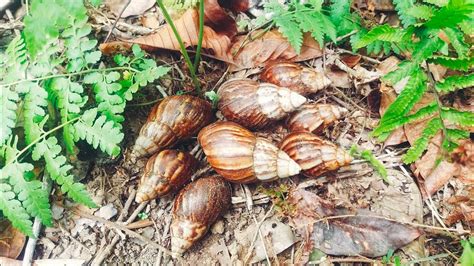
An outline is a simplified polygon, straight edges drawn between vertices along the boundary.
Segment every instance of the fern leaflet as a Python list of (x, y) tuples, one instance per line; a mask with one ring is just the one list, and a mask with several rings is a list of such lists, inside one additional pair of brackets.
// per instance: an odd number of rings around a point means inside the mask
[(399, 29), (390, 26), (385, 24), (375, 27), (366, 34), (355, 44), (354, 48), (357, 49), (364, 47), (378, 40), (380, 41), (395, 42), (401, 41), (401, 40), (405, 34), (405, 32)]
[(414, 5), (413, 7), (408, 10), (407, 14), (408, 14), (413, 17), (419, 19), (427, 20), (432, 17), (435, 11), (435, 10), (433, 7), (425, 5)]
[(423, 153), (427, 148), (430, 139), (435, 136), (438, 131), (442, 128), (442, 121), (438, 118), (433, 118), (426, 126), (421, 135), (410, 148), (404, 156), (403, 160), (406, 164), (415, 162), (419, 158), (420, 158)]
[(474, 66), (474, 57), (471, 57), (463, 59), (454, 58), (438, 56), (434, 57), (429, 60), (432, 64), (433, 63), (448, 67), (455, 70), (465, 71), (466, 72), (467, 71)]
[(457, 125), (462, 126), (468, 127), (470, 126), (474, 126), (474, 113), (467, 111), (459, 111), (455, 109), (446, 107), (441, 109), (441, 117), (446, 120)]
[(436, 84), (436, 89), (439, 91), (445, 92), (449, 92), (474, 86), (474, 73), (473, 73), (463, 76), (452, 76), (448, 77), (441, 81)]
[(414, 1), (412, 0), (394, 0), (393, 3), (402, 23), (404, 27), (407, 27), (416, 23), (416, 18), (411, 15), (410, 15), (408, 11), (412, 9), (414, 5)]

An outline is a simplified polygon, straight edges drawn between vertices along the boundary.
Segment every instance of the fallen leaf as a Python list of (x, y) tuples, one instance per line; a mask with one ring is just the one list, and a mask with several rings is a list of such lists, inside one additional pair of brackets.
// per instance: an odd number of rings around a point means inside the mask
[(237, 26), (235, 20), (227, 14), (223, 8), (219, 4), (217, 0), (206, 0), (204, 5), (205, 9), (204, 14), (205, 12), (205, 25), (209, 26), (215, 31), (219, 34), (224, 34), (231, 38), (235, 36), (237, 32)]
[(326, 72), (326, 76), (331, 80), (333, 86), (340, 88), (344, 88), (349, 89), (347, 88), (352, 88), (352, 83), (349, 75), (347, 72), (343, 71), (338, 68), (334, 66), (333, 66), (328, 69), (330, 70)]
[[(393, 221), (381, 218), (375, 217), (370, 212), (361, 210), (354, 216), (323, 221), (315, 223), (313, 235), (315, 243), (315, 247), (327, 254), (339, 256), (357, 256), (376, 257), (385, 255), (390, 250), (395, 250), (404, 246), (411, 242), (420, 236), (420, 232), (415, 228)], [(338, 215), (344, 214), (344, 212), (339, 212)]]
[[(15, 259), (19, 256), (25, 244), (26, 236), (12, 226), (8, 220), (0, 220), (0, 257), (6, 257), (10, 258)], [(4, 265), (1, 262), (0, 265)]]
[(247, 11), (250, 7), (257, 4), (257, 1), (241, 0), (228, 0), (224, 1), (221, 1), (221, 6), (234, 12), (243, 12)]
[(458, 164), (461, 168), (459, 176), (460, 179), (467, 184), (474, 184), (474, 142), (471, 140), (465, 140), (450, 154), (454, 162)]
[[(266, 220), (261, 224), (260, 230), (265, 241), (265, 243), (263, 243), (261, 238), (257, 238), (255, 245), (254, 254), (252, 258), (250, 263), (256, 263), (265, 259), (266, 257), (265, 252), (265, 248), (271, 257), (271, 254), (275, 256), (282, 252), (291, 246), (297, 241), (290, 227), (283, 223), (276, 220)], [(255, 233), (255, 225), (252, 234), (252, 238)]]
[(232, 54), (234, 54), (234, 60), (235, 66), (232, 66), (230, 70), (234, 72), (244, 69), (250, 68), (259, 67), (270, 61), (280, 60), (294, 62), (303, 61), (322, 56), (322, 51), (318, 44), (310, 34), (305, 34), (300, 54), (297, 54), (291, 46), (286, 38), (281, 35), (277, 30), (272, 30), (264, 33), (261, 31), (257, 31), (248, 36), (237, 36), (236, 39), (231, 48)]
[(340, 56), (340, 60), (349, 67), (352, 68), (357, 65), (360, 61), (361, 60), (361, 56), (360, 55), (346, 54), (341, 54)]
[[(290, 190), (288, 198), (288, 202), (296, 208), (289, 216), (291, 224), (296, 227), (299, 232), (310, 233), (311, 238), (307, 238), (303, 233), (303, 239), (311, 243), (305, 249), (314, 247), (330, 255), (342, 255), (346, 256), (359, 255), (374, 257), (385, 255), (389, 249), (395, 250), (404, 246), (420, 236), (420, 232), (416, 229), (407, 225), (380, 217), (373, 213), (366, 210), (359, 210), (351, 217), (352, 213), (347, 209), (341, 208), (335, 209), (334, 205), (322, 199), (313, 193), (300, 188)], [(341, 215), (349, 215), (349, 217), (339, 218), (334, 217)], [(312, 226), (308, 231), (308, 225)], [(322, 219), (327, 216), (329, 219)]]
[[(157, 32), (150, 35), (126, 41), (118, 41), (100, 44), (101, 51), (105, 54), (111, 54), (128, 49), (134, 44), (139, 44), (144, 50), (153, 51), (159, 48), (179, 51), (180, 49), (179, 44), (170, 26), (166, 25), (157, 30)], [(232, 64), (232, 57), (229, 52), (230, 40), (226, 35), (218, 34), (211, 28), (207, 26), (204, 26), (204, 33), (202, 47), (206, 50), (204, 54)], [(194, 46), (198, 44), (198, 40), (199, 24), (198, 20), (199, 16), (198, 11), (194, 9), (190, 9), (184, 13), (182, 17), (174, 22), (175, 25), (186, 47)]]
[[(132, 0), (120, 16), (124, 18), (131, 16), (135, 16), (140, 15), (152, 7), (156, 4), (156, 0)], [(123, 9), (127, 4), (129, 0), (105, 0), (105, 4), (115, 16), (119, 16)]]

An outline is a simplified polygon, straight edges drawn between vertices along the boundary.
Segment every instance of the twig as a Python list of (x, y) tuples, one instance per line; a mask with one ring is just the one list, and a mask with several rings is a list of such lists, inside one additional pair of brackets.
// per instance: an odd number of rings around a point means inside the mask
[[(27, 266), (32, 265), (32, 261), (34, 254), (35, 249), (39, 234), (40, 231), (42, 226), (41, 221), (38, 217), (35, 217), (35, 218), (33, 226), (33, 235), (34, 237), (29, 238), (26, 246), (22, 263), (23, 266)], [(50, 194), (52, 187), (52, 181), (49, 177), (49, 174), (45, 171), (43, 175), (43, 180), (42, 184), (44, 189), (46, 190), (48, 195)]]
[(110, 228), (123, 231), (124, 232), (130, 236), (138, 239), (144, 242), (150, 246), (156, 249), (160, 250), (164, 253), (171, 256), (174, 256), (175, 254), (163, 246), (158, 244), (151, 240), (129, 229), (124, 226), (114, 222), (109, 221), (97, 216), (86, 213), (76, 209), (74, 212), (79, 215), (85, 218), (86, 218), (99, 222)]
[(105, 42), (107, 42), (110, 37), (112, 32), (115, 28), (122, 15), (127, 8), (131, 2), (131, 0), (128, 0), (124, 7), (122, 9), (114, 23), (110, 29), (104, 41)]
[(254, 249), (258, 234), (259, 231), (260, 233), (260, 228), (262, 224), (266, 219), (272, 211), (274, 207), (273, 203), (271, 207), (269, 210), (264, 216), (261, 221), (257, 223), (256, 230), (250, 247), (246, 255), (244, 260), (244, 264), (246, 265), (252, 254)]

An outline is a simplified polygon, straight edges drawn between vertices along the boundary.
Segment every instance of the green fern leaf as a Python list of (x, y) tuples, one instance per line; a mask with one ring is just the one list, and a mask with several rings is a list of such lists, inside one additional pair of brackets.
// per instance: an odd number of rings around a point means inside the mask
[(278, 29), (282, 34), (283, 36), (287, 38), (292, 47), (294, 48), (296, 53), (298, 54), (301, 52), (301, 48), (303, 41), (303, 34), (299, 29), (299, 24), (292, 20), (290, 16), (286, 15), (288, 16), (283, 16), (275, 17), (274, 19), (275, 25), (280, 29)]
[(21, 36), (17, 36), (10, 42), (5, 51), (3, 62), (1, 64), (3, 65), (0, 71), (0, 85), (5, 84), (19, 80), (25, 76), (26, 70), (28, 64), (27, 59), (27, 53), (26, 46), (24, 40)]
[(300, 29), (304, 32), (310, 32), (313, 38), (318, 42), (321, 47), (324, 45), (324, 37), (323, 28), (324, 26), (322, 21), (321, 14), (318, 12), (312, 12), (315, 14), (312, 14), (308, 12), (302, 12), (297, 16), (295, 16), (295, 17), (299, 24)]
[(469, 52), (470, 46), (464, 42), (464, 34), (459, 30), (455, 28), (446, 28), (442, 30), (445, 32), (449, 39), (452, 45), (456, 51), (458, 55), (458, 58), (463, 59), (461, 58), (466, 58)]
[(389, 73), (383, 77), (382, 78), (383, 81), (391, 85), (392, 85), (398, 82), (404, 78), (411, 76), (413, 72), (419, 70), (419, 66), (415, 63), (410, 61), (403, 61), (399, 64), (398, 69), (397, 69)]
[(454, 58), (438, 56), (438, 57), (431, 58), (430, 61), (432, 63), (441, 65), (449, 68), (454, 70), (467, 71), (474, 66), (474, 57), (467, 58), (463, 59)]
[(0, 89), (1, 117), (0, 115), (1, 121), (0, 144), (5, 143), (10, 137), (12, 133), (12, 129), (16, 126), (16, 111), (18, 107), (16, 102), (19, 100), (19, 96), (17, 92), (11, 90), (10, 87), (5, 87), (1, 86)]
[(401, 40), (405, 34), (405, 32), (399, 29), (390, 26), (385, 24), (386, 25), (381, 25), (373, 28), (366, 34), (355, 44), (354, 48), (359, 49), (368, 45), (376, 41), (380, 41), (395, 42), (401, 41)]
[(407, 11), (408, 14), (413, 17), (419, 19), (427, 20), (432, 17), (435, 11), (435, 10), (433, 7), (425, 5), (415, 5)]
[(412, 56), (412, 60), (417, 63), (420, 63), (429, 58), (437, 51), (442, 47), (443, 43), (438, 37), (432, 36), (430, 37), (422, 40), (418, 43), (416, 45), (413, 52)]
[(448, 77), (441, 81), (436, 84), (436, 89), (439, 91), (445, 92), (449, 92), (474, 86), (474, 73), (472, 73), (467, 75), (461, 76), (452, 76)]
[(449, 129), (449, 128), (446, 130), (447, 136), (450, 140), (455, 140), (468, 139), (470, 136), (470, 132), (468, 131), (463, 130), (459, 129)]
[(331, 0), (329, 8), (330, 12), (330, 18), (334, 25), (337, 27), (341, 26), (343, 24), (342, 22), (350, 16), (350, 9), (352, 0)]
[[(65, 78), (56, 78), (52, 80), (47, 88), (50, 98), (56, 107), (60, 110), (61, 121), (64, 125), (70, 120), (79, 115), (81, 109), (85, 104), (87, 100), (87, 96), (83, 96), (83, 89), (82, 85)], [(65, 143), (66, 149), (70, 154), (74, 153), (75, 147), (72, 134), (72, 129), (70, 124), (68, 124), (63, 127), (63, 138)]]
[(95, 148), (99, 147), (103, 151), (114, 157), (120, 153), (120, 148), (118, 145), (122, 140), (124, 136), (123, 133), (121, 133), (119, 128), (115, 127), (113, 121), (107, 121), (106, 116), (99, 116), (96, 120), (97, 113), (97, 109), (96, 108), (85, 111), (80, 120), (74, 124), (74, 136), (76, 141), (80, 139), (84, 139)]
[[(405, 87), (395, 101), (389, 106), (381, 119), (378, 127), (374, 130), (372, 134), (377, 137), (378, 137), (390, 130), (394, 128), (388, 125), (392, 124), (394, 120), (398, 120), (406, 115), (421, 98), (427, 88), (426, 83), (426, 75), (418, 68), (411, 76), (407, 83)], [(419, 113), (420, 117), (427, 114)], [(388, 129), (383, 129), (387, 123)], [(429, 109), (422, 111), (428, 113)], [(415, 116), (411, 119), (419, 118)]]
[[(28, 236), (33, 237), (32, 224), (30, 217), (26, 211), (21, 205), (20, 201), (15, 199), (15, 195), (12, 191), (12, 187), (5, 183), (0, 182), (0, 209), (5, 216), (10, 220), (13, 226)], [(0, 177), (3, 176), (2, 169), (0, 171)]]
[(438, 131), (442, 128), (442, 123), (439, 118), (435, 118), (428, 122), (425, 128), (422, 132), (422, 135), (417, 139), (413, 145), (407, 152), (403, 157), (403, 162), (407, 164), (412, 163), (419, 159), (423, 153), (427, 148), (430, 139), (436, 135)]
[(470, 15), (474, 12), (474, 3), (470, 0), (459, 0), (457, 1), (451, 1), (445, 6), (438, 10), (430, 20), (425, 23), (425, 27), (433, 29), (438, 29), (448, 27), (454, 27), (461, 23), (470, 19)]
[(465, 126), (467, 127), (474, 126), (474, 113), (467, 111), (459, 111), (453, 108), (442, 108), (441, 113), (441, 117), (445, 120), (460, 126)]
[(73, 176), (67, 173), (73, 167), (66, 163), (66, 157), (60, 154), (62, 149), (58, 144), (56, 137), (50, 137), (38, 143), (35, 146), (32, 153), (32, 157), (35, 161), (44, 158), (46, 164), (46, 168), (52, 180), (56, 181), (61, 186), (61, 190), (65, 193), (72, 199), (89, 207), (94, 207), (96, 206), (87, 192), (83, 184), (74, 182)]
[(414, 5), (414, 1), (412, 0), (393, 0), (393, 3), (402, 23), (404, 27), (407, 27), (416, 23), (416, 21), (415, 17), (414, 17), (409, 14), (409, 10), (411, 10), (412, 9)]
[(23, 119), (25, 134), (25, 139), (28, 144), (35, 140), (39, 138), (42, 132), (42, 129), (40, 125), (44, 118), (46, 114), (44, 110), (48, 104), (47, 99), (48, 95), (45, 89), (41, 87), (36, 83), (32, 82), (24, 82), (23, 84), (29, 87), (29, 92), (25, 95), (23, 103)]

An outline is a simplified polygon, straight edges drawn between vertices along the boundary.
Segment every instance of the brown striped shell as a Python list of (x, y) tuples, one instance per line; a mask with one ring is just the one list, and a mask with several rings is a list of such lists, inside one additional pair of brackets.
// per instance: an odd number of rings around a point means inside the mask
[(175, 200), (172, 212), (171, 237), (171, 248), (174, 253), (182, 254), (188, 249), (197, 241), (205, 235), (209, 228), (229, 207), (231, 203), (231, 192), (229, 184), (224, 181), (225, 180), (218, 176), (207, 177), (201, 178), (189, 184), (179, 192)]
[(218, 108), (226, 119), (240, 124), (247, 128), (254, 129), (260, 129), (269, 125), (273, 122), (282, 119), (306, 102), (306, 98), (286, 88), (277, 86), (269, 83), (259, 83), (256, 81), (248, 79), (238, 79), (225, 82), (218, 90), (219, 101)]
[(348, 112), (345, 108), (336, 105), (326, 104), (305, 104), (296, 111), (289, 116), (286, 122), (287, 126), (290, 131), (305, 131), (314, 133), (318, 133), (322, 131), (327, 127), (339, 119)]
[(146, 122), (141, 129), (132, 151), (132, 157), (137, 158), (147, 156), (165, 148), (171, 147), (180, 141), (184, 140), (193, 136), (203, 127), (210, 123), (213, 119), (212, 107), (208, 102), (196, 97), (188, 95), (176, 95), (167, 97), (153, 108)]
[(279, 147), (284, 151), (296, 162), (300, 165), (303, 174), (309, 177), (318, 177), (327, 172), (334, 171), (343, 166), (347, 165), (352, 161), (352, 157), (343, 149), (328, 141), (324, 140), (313, 134), (308, 132), (293, 132), (286, 136), (282, 141)]
[(304, 96), (314, 93), (325, 88), (331, 84), (331, 81), (325, 75), (310, 68), (302, 67), (296, 63), (284, 62), (274, 62), (276, 63), (271, 63), (266, 66), (260, 76), (262, 81), (272, 83), (279, 86), (288, 88)]
[(241, 126), (233, 122), (222, 121), (218, 121), (202, 129), (197, 137), (201, 145), (209, 163), (214, 169), (219, 174), (229, 181), (237, 183), (250, 183), (258, 181), (272, 181), (279, 178), (283, 178), (298, 174), (301, 169), (296, 163), (269, 141), (263, 138), (257, 138), (253, 133)]
[(141, 178), (136, 197), (136, 202), (140, 203), (160, 197), (164, 196), (181, 188), (190, 181), (192, 176), (197, 169), (199, 164), (197, 160), (193, 156), (188, 153), (175, 150), (163, 150), (150, 158), (146, 165), (144, 173)]

